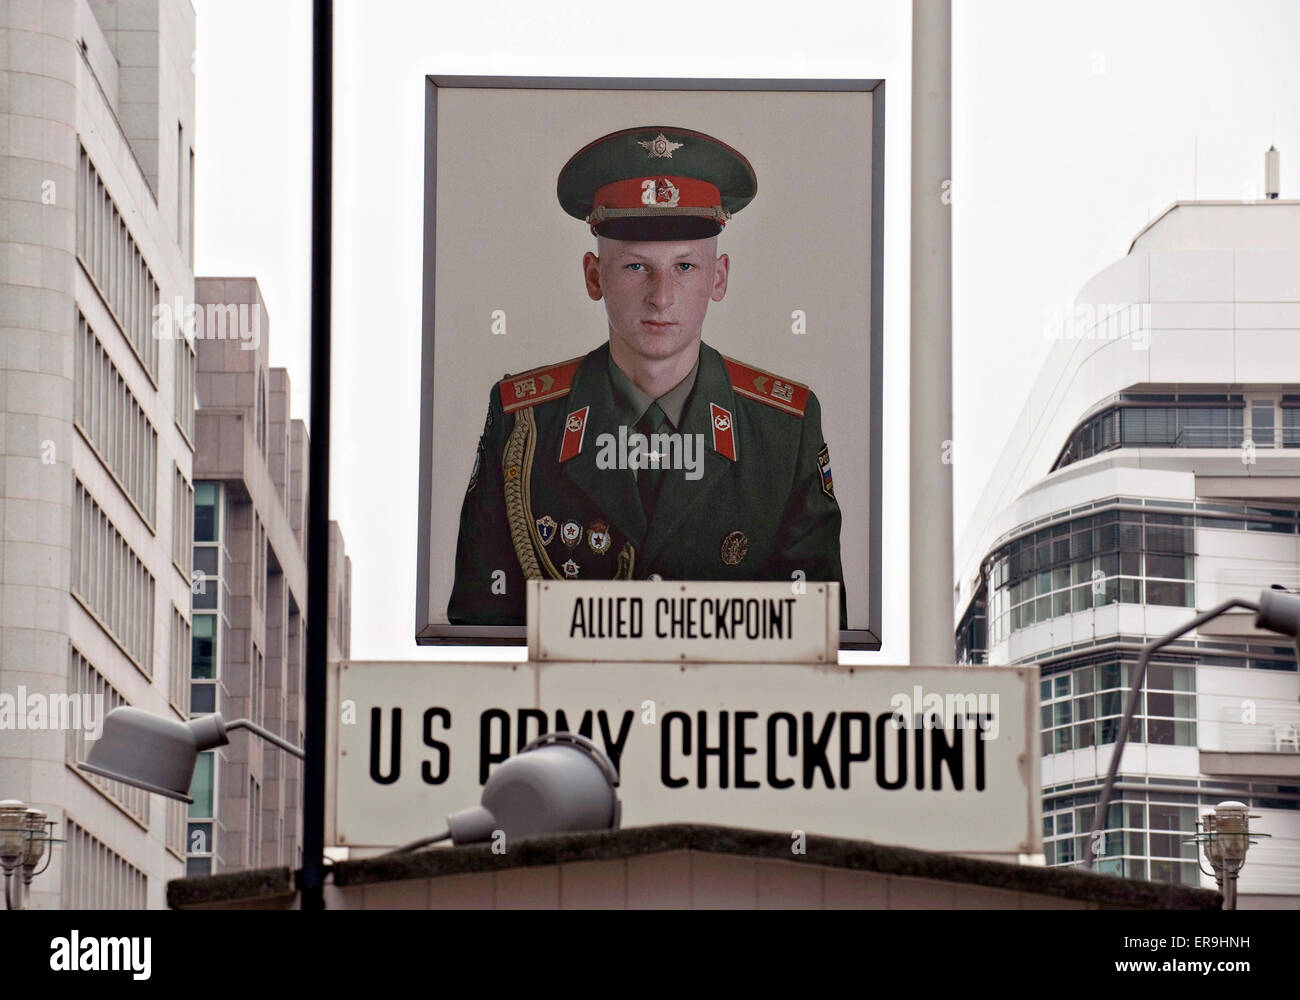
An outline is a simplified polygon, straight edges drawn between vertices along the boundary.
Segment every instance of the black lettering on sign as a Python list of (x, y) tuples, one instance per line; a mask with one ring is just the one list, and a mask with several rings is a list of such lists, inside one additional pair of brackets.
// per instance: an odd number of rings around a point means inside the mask
[(814, 739), (813, 732), (813, 712), (804, 712), (802, 716), (803, 720), (803, 788), (808, 789), (812, 788), (814, 771), (820, 770), (827, 788), (836, 788), (826, 751), (834, 728), (836, 716), (835, 712), (829, 713), (819, 734)]
[(877, 783), (880, 787), (890, 790), (896, 790), (906, 785), (908, 772), (907, 763), (907, 726), (898, 726), (896, 740), (898, 764), (896, 778), (892, 780), (886, 779), (886, 751), (889, 744), (888, 736), (893, 726), (893, 721), (898, 716), (883, 714), (877, 717), (876, 733), (877, 758), (876, 763)]
[(631, 727), (634, 717), (634, 712), (630, 710), (625, 710), (617, 739), (612, 736), (606, 711), (601, 710), (597, 713), (605, 750), (616, 772), (621, 774), (620, 767), (621, 758)]
[(778, 721), (785, 722), (787, 730), (787, 754), (793, 758), (797, 753), (797, 720), (791, 713), (780, 711), (769, 716), (767, 722), (767, 783), (774, 788), (783, 789), (795, 785), (795, 778), (779, 778), (776, 767), (776, 749), (778, 745), (776, 733), (776, 725)]
[(729, 731), (728, 724), (729, 713), (724, 710), (720, 712), (719, 743), (715, 748), (707, 744), (708, 732), (707, 713), (704, 709), (697, 712), (698, 740), (699, 746), (697, 784), (699, 788), (707, 788), (708, 757), (713, 756), (719, 757), (719, 788), (728, 788)]
[[(520, 708), (517, 713), (517, 725), (516, 752), (521, 751), (533, 739), (547, 734), (548, 719), (545, 711), (532, 708)], [(529, 724), (530, 720), (537, 722), (536, 733), (530, 735)]]
[[(510, 755), (510, 735), (511, 723), (509, 714), (502, 709), (485, 709), (480, 718), (480, 755), (479, 778), (480, 785), (486, 784), (492, 765), (506, 760)], [(498, 722), (497, 731), (498, 737), (493, 750), (492, 728), (493, 721)]]
[(382, 709), (376, 706), (371, 709), (370, 757), (369, 770), (372, 780), (383, 785), (391, 784), (397, 780), (400, 774), (401, 708), (392, 708), (392, 728), (390, 744), (389, 774), (381, 774), (380, 755), (382, 721)]
[(931, 753), (931, 785), (933, 790), (943, 790), (942, 766), (946, 764), (954, 790), (962, 791), (964, 782), (964, 767), (963, 756), (965, 740), (964, 722), (960, 714), (957, 718), (953, 741), (949, 742), (946, 729), (938, 727), (932, 728)]
[[(850, 767), (853, 762), (867, 761), (870, 756), (870, 715), (864, 712), (842, 712), (840, 716), (839, 758), (840, 764), (840, 784), (843, 789), (850, 789)], [(852, 732), (854, 722), (859, 726), (859, 745), (856, 751), (852, 749)]]
[[(593, 734), (593, 710), (587, 709), (584, 713), (577, 732), (582, 736), (591, 739)], [(556, 731), (573, 732), (572, 728), (569, 726), (566, 714), (562, 709), (557, 709), (555, 714), (556, 718)]]
[(422, 762), (421, 769), (422, 780), (429, 784), (440, 784), (446, 781), (449, 773), (450, 748), (447, 744), (433, 737), (432, 726), (434, 718), (441, 719), (443, 731), (450, 728), (451, 718), (449, 710), (439, 707), (433, 707), (426, 710), (423, 717), (423, 737), (424, 745), (435, 749), (438, 755), (438, 768), (435, 774), (428, 761)]
[(747, 788), (757, 788), (761, 786), (761, 782), (754, 780), (747, 780), (745, 776), (745, 756), (755, 755), (759, 752), (756, 747), (747, 746), (744, 726), (747, 721), (759, 718), (759, 713), (754, 711), (736, 711), (735, 716), (735, 785), (738, 789)]
[(680, 722), (682, 726), (682, 755), (690, 757), (692, 749), (690, 718), (684, 713), (677, 710), (664, 714), (661, 723), (661, 780), (664, 785), (671, 788), (679, 788), (688, 784), (688, 779), (684, 777), (673, 777), (670, 772), (671, 744), (671, 735), (673, 723)]

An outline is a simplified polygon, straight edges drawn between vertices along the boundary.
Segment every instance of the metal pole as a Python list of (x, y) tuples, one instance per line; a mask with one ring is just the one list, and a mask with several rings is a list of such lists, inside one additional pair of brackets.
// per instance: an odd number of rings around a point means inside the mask
[(1230, 599), (1198, 615), (1188, 622), (1145, 646), (1139, 655), (1126, 704), (1117, 734), (1107, 775), (1100, 793), (1094, 820), (1084, 845), (1083, 867), (1088, 870), (1092, 869), (1094, 858), (1093, 843), (1103, 827), (1132, 721), (1142, 689), (1149, 660), (1153, 654), (1182, 636), (1234, 608), (1242, 608), (1259, 611), (1256, 604), (1240, 599)]
[(331, 370), (330, 337), (332, 206), (332, 0), (314, 0), (313, 43), (311, 307), (311, 391), (308, 506), (308, 550), (307, 651), (305, 669), (305, 760), (303, 778), (303, 864), (301, 874), (301, 909), (323, 910), (327, 666), (330, 413)]
[(950, 664), (954, 661), (953, 588), (952, 400), (951, 133), (951, 0), (913, 0), (910, 340), (910, 530), (909, 635), (910, 663), (919, 665)]

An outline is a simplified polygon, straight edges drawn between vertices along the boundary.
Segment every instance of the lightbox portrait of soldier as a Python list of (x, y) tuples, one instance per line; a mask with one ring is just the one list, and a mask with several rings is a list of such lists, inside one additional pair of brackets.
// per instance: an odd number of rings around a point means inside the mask
[[(841, 584), (841, 627), (848, 627), (841, 555), (841, 516), (818, 396), (792, 372), (770, 370), (721, 354), (704, 337), (707, 309), (726, 297), (733, 262), (718, 241), (759, 192), (755, 169), (743, 154), (716, 136), (672, 124), (624, 128), (592, 140), (560, 169), (556, 190), (561, 209), (590, 228), (596, 244), (581, 259), (581, 280), (590, 301), (603, 303), (607, 330), (605, 341), (577, 356), (520, 358), (522, 370), (491, 385), (483, 428), (462, 505), (447, 618), (454, 625), (524, 625), (526, 579), (612, 580), (831, 581)], [(582, 294), (575, 265), (574, 295)]]

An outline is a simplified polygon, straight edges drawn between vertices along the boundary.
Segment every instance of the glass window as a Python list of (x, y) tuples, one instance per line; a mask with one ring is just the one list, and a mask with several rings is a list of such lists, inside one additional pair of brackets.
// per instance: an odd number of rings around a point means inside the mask
[(206, 877), (212, 874), (212, 857), (189, 857), (186, 861), (186, 877)]
[(188, 808), (188, 817), (201, 819), (213, 817), (213, 787), (215, 755), (213, 751), (206, 751), (199, 754), (197, 759), (189, 793), (193, 801)]
[(216, 641), (216, 616), (207, 614), (194, 614), (192, 625), (191, 677), (198, 679), (215, 679), (217, 658)]
[(195, 541), (218, 541), (220, 528), (219, 520), (220, 492), (218, 484), (209, 482), (195, 483), (195, 514), (194, 519)]
[(219, 557), (219, 548), (211, 545), (195, 545), (193, 549), (193, 569), (197, 572), (213, 576), (218, 575)]
[(207, 682), (191, 682), (190, 715), (210, 714), (216, 711), (216, 691), (215, 684)]

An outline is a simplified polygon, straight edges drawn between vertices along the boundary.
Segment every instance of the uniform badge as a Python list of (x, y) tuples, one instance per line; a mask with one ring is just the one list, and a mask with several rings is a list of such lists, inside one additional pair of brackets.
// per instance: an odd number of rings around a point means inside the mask
[(653, 140), (638, 140), (637, 144), (646, 149), (649, 158), (672, 158), (673, 151), (682, 147), (683, 143), (670, 141), (661, 131)]
[(537, 519), (536, 522), (538, 533), (543, 545), (549, 545), (555, 535), (558, 526), (556, 521), (549, 514)]
[(729, 411), (715, 403), (710, 403), (710, 408), (714, 450), (732, 461), (736, 461), (736, 448), (733, 416)]
[(721, 548), (721, 558), (726, 565), (733, 566), (739, 564), (747, 553), (748, 544), (746, 535), (741, 531), (737, 530), (730, 533), (723, 540)]
[(576, 578), (579, 574), (579, 566), (573, 559), (569, 559), (563, 564), (562, 568), (566, 578)]
[(824, 445), (818, 455), (818, 465), (820, 469), (822, 490), (830, 499), (835, 500), (835, 496), (830, 465), (828, 446)]
[(603, 520), (596, 520), (587, 527), (587, 536), (588, 546), (594, 554), (603, 555), (609, 550), (612, 541), (609, 532), (609, 524)]
[(590, 406), (586, 406), (578, 410), (569, 413), (566, 418), (559, 459), (561, 463), (565, 462), (579, 454), (581, 449), (585, 433), (585, 428)]
[(560, 528), (561, 539), (567, 547), (572, 548), (581, 540), (583, 533), (583, 528), (581, 524), (575, 520), (569, 519), (564, 522)]

